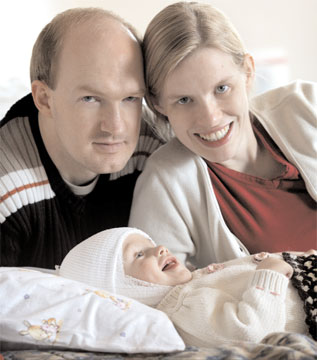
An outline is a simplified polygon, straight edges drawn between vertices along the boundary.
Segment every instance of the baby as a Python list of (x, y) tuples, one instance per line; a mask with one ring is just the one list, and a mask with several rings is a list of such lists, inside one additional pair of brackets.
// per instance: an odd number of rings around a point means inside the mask
[[(79, 281), (92, 286), (104, 289), (112, 293), (129, 297), (165, 312), (172, 321), (187, 345), (208, 347), (226, 342), (247, 341), (257, 342), (271, 332), (284, 331), (304, 333), (308, 332), (303, 304), (296, 290), (289, 281), (293, 273), (293, 267), (283, 260), (280, 255), (263, 253), (233, 260), (220, 264), (214, 264), (202, 269), (191, 272), (163, 246), (157, 246), (147, 234), (134, 228), (116, 228), (100, 232), (79, 244), (68, 253), (60, 266), (59, 275)], [(313, 261), (316, 268), (316, 256), (313, 251), (300, 258), (306, 263)], [(316, 313), (312, 325), (316, 328)], [(293, 262), (297, 256), (288, 255)]]

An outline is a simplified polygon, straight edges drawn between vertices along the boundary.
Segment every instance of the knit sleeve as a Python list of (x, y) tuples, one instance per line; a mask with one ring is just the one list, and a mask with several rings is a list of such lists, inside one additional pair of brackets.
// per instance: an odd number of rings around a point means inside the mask
[(178, 179), (175, 173), (175, 167), (164, 161), (166, 157), (166, 152), (170, 147), (163, 147), (148, 160), (144, 170), (138, 179), (135, 188), (129, 222), (129, 226), (138, 228), (146, 232), (157, 242), (163, 245), (168, 246), (169, 250), (183, 262), (185, 261), (186, 257), (194, 254), (195, 249), (189, 233), (187, 221), (189, 210), (188, 205), (188, 200), (183, 194), (183, 189), (180, 184), (183, 179)]
[[(187, 345), (202, 346), (212, 346), (220, 343), (246, 341), (258, 342), (269, 333), (276, 331), (285, 331), (286, 312), (285, 301), (287, 288), (289, 281), (284, 275), (270, 270), (257, 270), (249, 281), (246, 289), (238, 294), (237, 290), (229, 293), (219, 288), (206, 287), (194, 289), (186, 292), (186, 294), (182, 299), (178, 299), (178, 306), (171, 307), (165, 306), (166, 311)], [(235, 291), (237, 296), (232, 296)]]

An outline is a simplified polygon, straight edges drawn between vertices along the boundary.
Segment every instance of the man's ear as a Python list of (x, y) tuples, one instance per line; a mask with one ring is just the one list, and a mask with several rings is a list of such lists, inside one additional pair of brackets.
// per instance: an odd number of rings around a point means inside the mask
[(34, 80), (31, 85), (33, 100), (36, 106), (40, 113), (47, 117), (51, 117), (51, 108), (50, 104), (51, 90), (44, 82), (38, 80)]
[(250, 91), (252, 87), (254, 81), (255, 73), (255, 66), (253, 57), (249, 54), (246, 54), (244, 60), (244, 69), (246, 76), (246, 84), (248, 91)]

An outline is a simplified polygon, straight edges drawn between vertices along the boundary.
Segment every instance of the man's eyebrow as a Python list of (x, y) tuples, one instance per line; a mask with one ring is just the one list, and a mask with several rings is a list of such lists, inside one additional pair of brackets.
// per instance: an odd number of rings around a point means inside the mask
[[(99, 90), (88, 85), (82, 85), (77, 88), (77, 91), (85, 91), (85, 92), (100, 96), (102, 96), (101, 97), (106, 95), (107, 94)], [(128, 97), (129, 96), (141, 96), (143, 97), (146, 91), (145, 88), (138, 88), (134, 89), (131, 89), (131, 91), (125, 91)]]

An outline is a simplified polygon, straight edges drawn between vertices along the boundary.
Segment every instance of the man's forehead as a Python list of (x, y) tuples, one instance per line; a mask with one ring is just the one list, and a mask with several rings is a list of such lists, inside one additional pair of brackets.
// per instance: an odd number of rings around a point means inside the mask
[(93, 38), (97, 40), (99, 38), (106, 37), (109, 42), (114, 38), (118, 37), (120, 36), (123, 40), (124, 38), (138, 42), (136, 38), (130, 30), (123, 24), (119, 20), (109, 17), (105, 17), (93, 19), (93, 18), (88, 19), (84, 22), (75, 25), (69, 28), (64, 38), (64, 42), (70, 41), (74, 41), (74, 39), (79, 38), (79, 40), (84, 37)]

